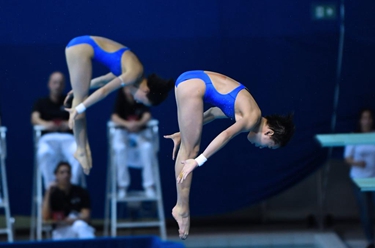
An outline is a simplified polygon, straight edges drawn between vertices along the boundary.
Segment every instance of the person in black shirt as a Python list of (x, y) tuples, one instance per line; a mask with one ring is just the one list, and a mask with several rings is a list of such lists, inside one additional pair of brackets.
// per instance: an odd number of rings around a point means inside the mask
[(152, 169), (153, 162), (156, 158), (152, 140), (152, 131), (146, 127), (151, 118), (151, 114), (149, 108), (141, 103), (136, 103), (127, 86), (118, 91), (115, 107), (111, 119), (117, 126), (114, 135), (113, 141), (114, 159), (117, 170), (117, 180), (119, 189), (117, 197), (122, 198), (126, 197), (128, 187), (130, 183), (130, 179), (128, 170), (128, 166), (142, 168), (143, 185), (146, 197), (155, 197), (154, 180)]
[(69, 164), (65, 162), (60, 162), (57, 166), (55, 170), (56, 181), (52, 184), (51, 183), (45, 194), (42, 212), (44, 221), (53, 223), (55, 226), (52, 236), (53, 239), (86, 238), (93, 238), (95, 230), (89, 225), (91, 208), (90, 205), (90, 199), (88, 191), (79, 186), (71, 184), (70, 180), (71, 178), (71, 168)]
[(68, 126), (69, 113), (64, 110), (63, 103), (65, 96), (63, 93), (65, 85), (65, 76), (60, 72), (54, 72), (50, 75), (48, 83), (49, 96), (37, 100), (34, 105), (31, 117), (31, 123), (34, 125), (39, 125), (43, 126), (45, 130), (43, 132), (38, 144), (37, 155), (38, 166), (40, 166), (44, 180), (45, 188), (48, 188), (49, 184), (54, 181), (54, 166), (60, 161), (68, 161), (72, 167), (72, 183), (77, 184), (82, 176), (82, 170), (80, 165), (73, 155), (76, 149), (76, 144), (71, 131)]

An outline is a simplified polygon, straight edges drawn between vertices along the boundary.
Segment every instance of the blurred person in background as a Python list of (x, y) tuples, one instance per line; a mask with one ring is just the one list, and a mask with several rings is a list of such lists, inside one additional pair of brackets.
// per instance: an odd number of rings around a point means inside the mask
[[(344, 156), (346, 163), (351, 166), (350, 173), (350, 178), (366, 178), (375, 177), (375, 144), (367, 144), (365, 145), (349, 145), (345, 147)], [(353, 187), (359, 210), (361, 222), (368, 244), (367, 248), (374, 248), (374, 233), (373, 222), (375, 202), (375, 192), (362, 192), (360, 188), (353, 183)], [(358, 133), (367, 133), (374, 132), (374, 122), (373, 124), (374, 113), (371, 109), (367, 108), (360, 111), (358, 123)]]
[(65, 76), (60, 72), (54, 72), (50, 75), (48, 83), (49, 95), (39, 99), (35, 102), (31, 116), (31, 123), (34, 125), (39, 125), (44, 127), (44, 130), (37, 146), (37, 161), (43, 176), (45, 189), (55, 180), (54, 170), (59, 161), (68, 161), (72, 168), (72, 183), (77, 184), (82, 176), (82, 170), (80, 164), (73, 156), (76, 148), (75, 140), (71, 130), (68, 126), (69, 114), (63, 107), (63, 103), (66, 96), (63, 93), (65, 86)]
[(142, 168), (143, 187), (146, 196), (151, 198), (156, 196), (154, 177), (152, 168), (154, 159), (156, 159), (155, 152), (152, 140), (152, 130), (146, 126), (151, 119), (150, 108), (141, 103), (136, 102), (131, 93), (129, 88), (125, 87), (118, 91), (114, 111), (111, 117), (112, 122), (116, 123), (116, 129), (114, 133), (113, 141), (114, 159), (117, 172), (118, 198), (124, 198), (127, 194), (127, 189), (130, 183), (130, 178), (128, 168), (128, 166), (136, 168)]
[(42, 212), (43, 220), (54, 224), (54, 229), (52, 233), (52, 238), (55, 240), (79, 238), (94, 238), (95, 229), (89, 225), (91, 212), (89, 192), (87, 190), (77, 185), (71, 184), (71, 166), (66, 162), (60, 162), (55, 169), (55, 174), (56, 178), (55, 182), (51, 184), (45, 194), (43, 202)]

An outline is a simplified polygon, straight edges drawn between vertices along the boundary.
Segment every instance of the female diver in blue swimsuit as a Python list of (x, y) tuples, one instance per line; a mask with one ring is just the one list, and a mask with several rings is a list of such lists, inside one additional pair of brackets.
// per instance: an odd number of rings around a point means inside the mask
[[(77, 146), (75, 156), (82, 166), (86, 174), (88, 174), (92, 166), (91, 154), (87, 136), (85, 113), (86, 108), (87, 108), (104, 98), (110, 93), (119, 88), (124, 86), (129, 87), (131, 93), (136, 101), (144, 103), (146, 105), (158, 105), (167, 97), (169, 90), (173, 88), (173, 80), (164, 80), (153, 74), (145, 78), (144, 73), (143, 66), (135, 54), (128, 48), (116, 42), (103, 37), (91, 36), (81, 36), (71, 40), (65, 50), (72, 88), (72, 92), (68, 96), (66, 102), (71, 96), (73, 92), (74, 97), (71, 109), (67, 109), (70, 113), (69, 126), (73, 128)], [(110, 69), (111, 72), (103, 76), (91, 80), (92, 74), (92, 60), (98, 61)], [(101, 87), (92, 94), (88, 98), (89, 89)]]
[[(260, 148), (267, 147), (273, 149), (284, 146), (288, 143), (294, 132), (293, 115), (284, 116), (273, 115), (262, 117), (261, 112), (255, 100), (246, 88), (238, 82), (224, 75), (218, 73), (205, 71), (188, 71), (179, 76), (175, 84), (175, 94), (178, 111), (178, 120), (180, 132), (172, 135), (166, 135), (165, 138), (172, 139), (174, 143), (174, 146), (172, 158), (175, 159), (175, 154), (179, 147), (177, 158), (175, 164), (175, 174), (177, 181), (177, 202), (171, 213), (179, 225), (179, 235), (181, 239), (186, 239), (188, 235), (190, 225), (189, 196), (192, 177), (192, 172), (196, 167), (200, 166), (209, 158), (223, 147), (230, 140), (237, 135), (243, 132), (248, 132), (247, 139), (253, 144)], [(228, 117), (234, 119), (235, 123), (218, 135), (197, 158), (200, 147), (202, 125), (206, 124), (216, 119)], [(203, 113), (203, 102), (208, 102), (215, 106)]]

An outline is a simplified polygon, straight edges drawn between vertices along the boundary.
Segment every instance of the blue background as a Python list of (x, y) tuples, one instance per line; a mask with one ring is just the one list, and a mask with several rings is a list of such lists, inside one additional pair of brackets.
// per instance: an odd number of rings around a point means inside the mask
[[(231, 211), (257, 202), (281, 191), (300, 181), (320, 166), (326, 157), (326, 150), (321, 149), (313, 138), (316, 133), (329, 133), (330, 129), (336, 73), (339, 35), (339, 19), (327, 21), (313, 21), (311, 15), (312, 1), (288, 0), (255, 0), (125, 1), (28, 1), (2, 1), (0, 8), (0, 57), (2, 122), (8, 129), (8, 147), (7, 170), (12, 214), (30, 215), (33, 158), (32, 127), (30, 123), (30, 116), (34, 100), (49, 93), (46, 84), (50, 73), (56, 69), (68, 74), (64, 53), (65, 45), (74, 37), (87, 34), (107, 37), (130, 47), (144, 64), (147, 73), (156, 72), (164, 77), (176, 78), (184, 71), (196, 69), (213, 70), (227, 75), (245, 84), (257, 101), (264, 114), (294, 112), (297, 129), (294, 138), (286, 148), (273, 151), (256, 149), (247, 142), (244, 134), (238, 136), (195, 173), (191, 194), (191, 215), (208, 215)], [(373, 72), (375, 49), (375, 1), (346, 0), (346, 31), (338, 113), (337, 132), (348, 132), (354, 130), (358, 110), (365, 105), (374, 107), (375, 77)], [(106, 123), (110, 116), (116, 93), (88, 110), (88, 128), (94, 163), (94, 167), (87, 180), (93, 203), (93, 217), (102, 217), (104, 210), (105, 179), (107, 156)], [(168, 217), (176, 199), (174, 172), (174, 164), (171, 159), (172, 143), (162, 139), (159, 156), (165, 211)], [(152, 110), (154, 117), (160, 120), (160, 135), (173, 133), (178, 130), (174, 96), (173, 92), (165, 102)], [(222, 120), (205, 127), (202, 142), (202, 149), (222, 130), (232, 123), (228, 120)], [(107, 69), (95, 63), (93, 73), (97, 76), (107, 73)], [(339, 5), (337, 0), (327, 2)], [(71, 87), (67, 81), (67, 91)]]

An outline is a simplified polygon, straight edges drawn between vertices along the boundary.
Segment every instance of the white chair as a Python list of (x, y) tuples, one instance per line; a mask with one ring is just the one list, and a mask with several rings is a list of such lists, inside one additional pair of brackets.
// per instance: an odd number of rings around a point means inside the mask
[[(130, 191), (125, 198), (121, 199), (117, 198), (117, 188), (116, 165), (114, 162), (113, 137), (117, 126), (112, 122), (108, 122), (107, 125), (108, 149), (108, 158), (107, 179), (105, 212), (104, 235), (108, 235), (109, 225), (110, 223), (111, 230), (110, 235), (114, 238), (117, 234), (117, 229), (122, 228), (136, 228), (155, 227), (159, 227), (161, 238), (165, 240), (167, 238), (166, 233), (164, 212), (162, 198), (161, 186), (160, 181), (158, 159), (154, 160), (153, 169), (153, 174), (155, 178), (156, 197), (152, 198), (146, 197), (143, 191)], [(117, 215), (117, 203), (134, 203), (137, 202), (156, 202), (158, 219), (154, 221), (142, 221), (118, 222)], [(152, 141), (156, 158), (159, 150), (159, 143), (158, 120), (150, 120), (147, 126), (152, 132)]]
[(6, 172), (5, 160), (7, 155), (6, 136), (7, 127), (0, 127), (0, 161), (1, 167), (0, 165), (1, 172), (0, 170), (1, 178), (1, 194), (2, 200), (0, 203), (0, 208), (3, 208), (5, 213), (6, 228), (4, 228), (0, 229), (0, 234), (7, 234), (9, 242), (13, 242), (13, 228), (14, 218), (11, 217), (9, 201), (8, 190)]
[[(42, 213), (43, 193), (43, 179), (41, 170), (37, 160), (37, 154), (39, 141), (45, 128), (39, 125), (35, 125), (33, 128), (34, 155), (34, 170), (33, 181), (32, 204), (31, 222), (30, 235), (30, 240), (42, 240), (43, 232), (45, 232), (47, 239), (51, 238), (52, 226), (49, 224), (43, 223)], [(82, 187), (86, 187), (86, 182), (85, 177), (82, 173), (82, 177), (80, 181)]]

